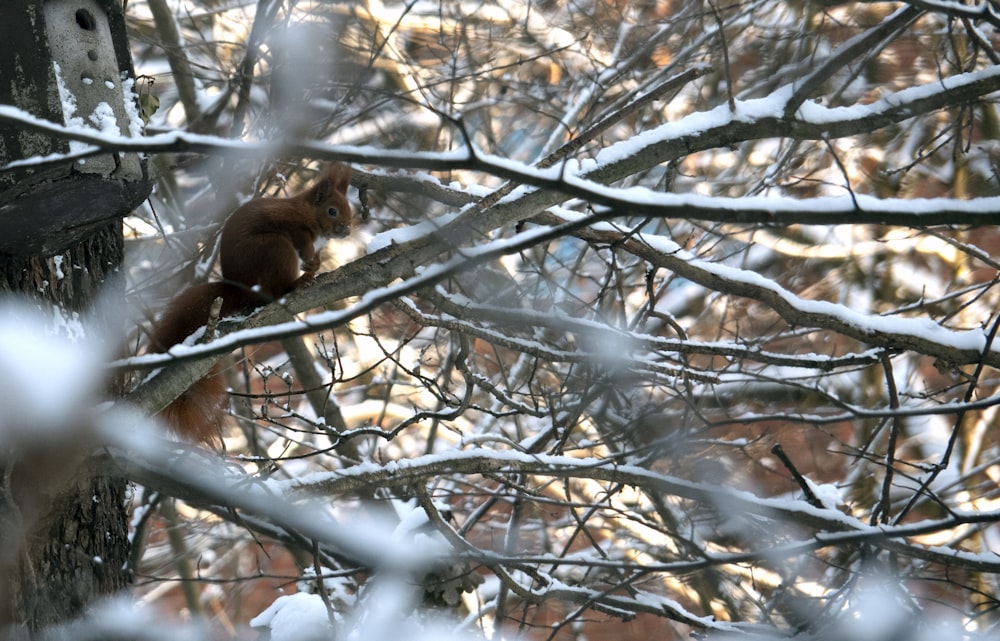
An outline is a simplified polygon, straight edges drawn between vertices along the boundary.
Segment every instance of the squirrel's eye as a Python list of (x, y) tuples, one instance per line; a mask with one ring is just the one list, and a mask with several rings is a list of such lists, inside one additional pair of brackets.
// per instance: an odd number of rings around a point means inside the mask
[(338, 214), (337, 208), (335, 207), (329, 207), (328, 210), (328, 215), (332, 217), (336, 217)]

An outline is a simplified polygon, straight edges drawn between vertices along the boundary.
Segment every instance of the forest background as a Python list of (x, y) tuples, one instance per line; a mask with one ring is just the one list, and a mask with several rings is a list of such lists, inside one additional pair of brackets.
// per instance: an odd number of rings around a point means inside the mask
[[(171, 446), (151, 435), (120, 463), (132, 480), (132, 568), (140, 614), (103, 609), (91, 617), (155, 636), (151, 621), (204, 638), (385, 638), (410, 635), (536, 639), (731, 638), (987, 638), (1000, 620), (998, 448), (998, 280), (1000, 8), (990, 2), (536, 2), (248, 2), (128, 0), (126, 14), (146, 138), (106, 138), (69, 131), (82, 144), (148, 153), (155, 193), (125, 221), (130, 356), (114, 364), (135, 377), (128, 401), (152, 414), (215, 361), (223, 362), (232, 396), (224, 456)], [(220, 324), (220, 339), (160, 357), (143, 355), (149, 323), (171, 294), (212, 275), (224, 216), (251, 196), (294, 194), (330, 161), (351, 162), (358, 224), (350, 238), (331, 242), (318, 282), (248, 319)]]

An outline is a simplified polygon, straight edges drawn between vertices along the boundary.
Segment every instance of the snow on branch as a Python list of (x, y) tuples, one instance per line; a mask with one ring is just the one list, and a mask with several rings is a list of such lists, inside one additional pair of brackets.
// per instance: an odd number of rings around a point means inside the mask
[[(811, 537), (757, 549), (710, 553), (697, 560), (644, 564), (644, 571), (685, 573), (714, 566), (789, 558), (825, 548), (863, 543), (933, 562), (985, 572), (1000, 572), (1000, 555), (976, 554), (909, 543), (908, 538), (1000, 521), (1000, 512), (954, 512), (945, 518), (925, 520), (903, 525), (868, 525), (833, 508), (814, 507), (804, 500), (760, 497), (746, 491), (692, 481), (609, 459), (583, 458), (477, 448), (391, 461), (384, 464), (364, 463), (333, 472), (317, 473), (285, 481), (255, 479), (229, 469), (221, 460), (180, 452), (147, 440), (133, 442), (131, 454), (109, 450), (110, 460), (120, 471), (144, 485), (202, 506), (218, 505), (266, 518), (269, 522), (330, 546), (371, 567), (401, 567), (430, 559), (386, 557), (376, 532), (358, 536), (317, 510), (304, 510), (303, 506), (321, 503), (331, 497), (355, 494), (369, 488), (417, 487), (433, 478), (467, 475), (531, 474), (546, 477), (584, 479), (636, 487), (660, 495), (693, 501), (733, 518), (747, 515), (773, 522), (778, 529), (808, 527), (818, 531)], [(601, 566), (601, 560), (588, 557), (511, 557), (463, 545), (452, 554), (489, 564), (506, 563), (563, 566)], [(607, 567), (628, 567), (628, 562), (609, 561)]]
[(948, 106), (963, 104), (1000, 89), (1000, 65), (981, 70), (958, 75), (897, 92), (868, 105), (829, 108), (809, 102), (800, 106), (793, 118), (785, 118), (783, 110), (793, 96), (793, 86), (787, 85), (765, 98), (737, 102), (734, 114), (724, 104), (708, 112), (696, 113), (605, 148), (593, 160), (580, 163), (570, 160), (548, 168), (539, 168), (484, 153), (470, 146), (447, 152), (411, 152), (293, 140), (245, 141), (178, 131), (167, 132), (140, 139), (106, 135), (81, 127), (60, 126), (8, 105), (0, 105), (0, 121), (91, 145), (87, 150), (63, 156), (20, 160), (17, 166), (75, 159), (109, 150), (156, 153), (180, 151), (266, 157), (289, 155), (395, 167), (446, 171), (460, 169), (479, 171), (552, 192), (544, 205), (551, 205), (566, 197), (580, 198), (624, 213), (738, 223), (815, 224), (864, 223), (921, 226), (945, 224), (990, 225), (1000, 209), (1000, 197), (974, 200), (884, 200), (861, 196), (807, 200), (764, 198), (727, 199), (657, 193), (644, 188), (616, 189), (604, 185), (650, 167), (702, 150), (733, 145), (746, 140), (777, 137), (824, 139), (860, 134)]
[[(638, 466), (617, 463), (614, 459), (581, 458), (477, 448), (391, 461), (383, 465), (368, 463), (333, 472), (315, 474), (286, 481), (273, 481), (270, 488), (291, 500), (356, 493), (367, 487), (402, 487), (419, 484), (431, 478), (453, 475), (486, 475), (522, 473), (561, 478), (582, 478), (643, 488), (648, 491), (698, 502), (733, 515), (750, 515), (777, 522), (783, 529), (790, 525), (805, 526), (819, 530), (814, 538), (784, 546), (706, 558), (708, 564), (740, 563), (763, 557), (793, 556), (830, 546), (869, 543), (929, 560), (960, 565), (980, 571), (1000, 571), (1000, 555), (962, 555), (951, 549), (943, 550), (898, 543), (904, 539), (970, 525), (1000, 522), (1000, 512), (954, 513), (945, 518), (894, 526), (866, 524), (835, 509), (814, 507), (804, 500), (759, 497), (749, 492), (727, 488), (716, 483), (703, 483), (672, 476)], [(671, 564), (663, 570), (676, 571), (693, 570)], [(568, 561), (548, 560), (556, 564)]]
[[(1000, 346), (989, 344), (986, 329), (956, 330), (947, 328), (928, 318), (901, 318), (862, 313), (841, 304), (824, 301), (802, 299), (769, 279), (755, 272), (705, 260), (692, 255), (667, 238), (623, 230), (608, 223), (575, 232), (579, 237), (597, 242), (618, 244), (631, 253), (714, 291), (757, 300), (769, 305), (791, 326), (829, 329), (871, 345), (891, 350), (910, 350), (939, 359), (948, 364), (981, 363), (1000, 367)], [(550, 214), (543, 218), (556, 224), (563, 222), (570, 213), (564, 211), (561, 217)]]

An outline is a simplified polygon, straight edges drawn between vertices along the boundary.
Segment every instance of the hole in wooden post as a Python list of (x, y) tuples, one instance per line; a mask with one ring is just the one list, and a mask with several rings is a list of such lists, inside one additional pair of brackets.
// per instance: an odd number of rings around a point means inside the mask
[(77, 24), (83, 29), (90, 31), (96, 29), (97, 23), (92, 13), (86, 9), (80, 9), (76, 11), (75, 16)]

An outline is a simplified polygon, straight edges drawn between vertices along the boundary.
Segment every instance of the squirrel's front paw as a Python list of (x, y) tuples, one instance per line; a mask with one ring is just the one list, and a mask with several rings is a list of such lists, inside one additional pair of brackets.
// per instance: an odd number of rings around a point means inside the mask
[(315, 277), (315, 275), (319, 270), (321, 262), (319, 256), (316, 255), (309, 259), (302, 261), (302, 271)]
[(316, 271), (306, 271), (297, 279), (296, 284), (296, 288), (308, 287), (313, 284), (316, 278)]

